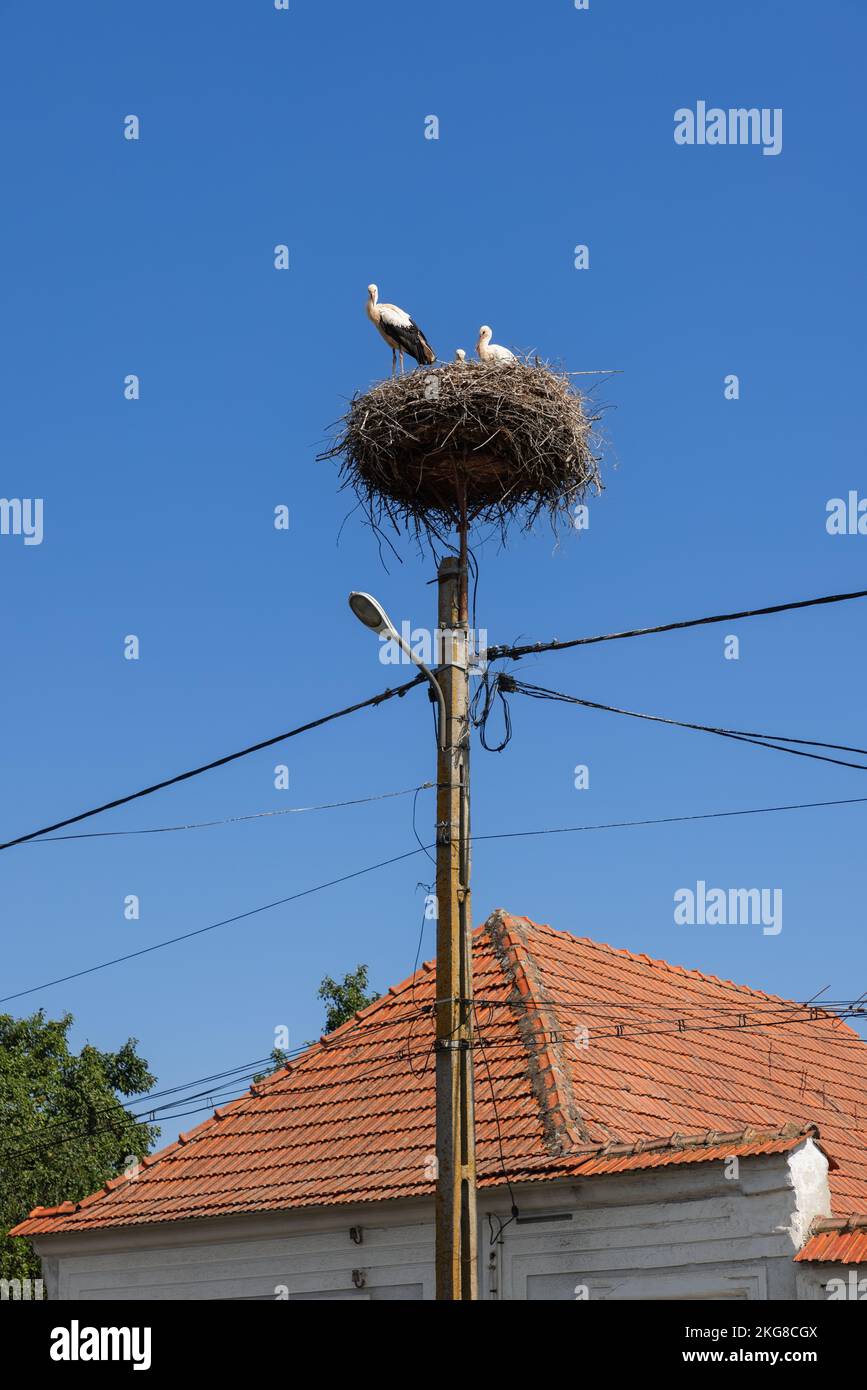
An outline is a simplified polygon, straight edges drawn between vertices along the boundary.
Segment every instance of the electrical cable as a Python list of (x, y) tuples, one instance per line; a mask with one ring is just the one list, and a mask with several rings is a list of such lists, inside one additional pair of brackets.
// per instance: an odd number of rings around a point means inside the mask
[[(503, 673), (494, 673), (489, 664), (482, 673), (481, 678), (470, 702), (470, 722), (478, 729), (481, 744), (486, 751), (500, 753), (507, 747), (512, 737), (511, 712), (501, 684)], [(496, 697), (499, 698), (502, 708), (504, 730), (502, 740), (494, 746), (487, 742), (487, 727)]]
[[(469, 837), (470, 844), (501, 840), (590, 832), (618, 828), (637, 828), (723, 818), (729, 818), (867, 803), (867, 796), (722, 811), (561, 827), (550, 827), (520, 831), (474, 834)], [(74, 979), (82, 977), (191, 938), (304, 897), (422, 853), (423, 846), (286, 897), (142, 949), (5, 996), (0, 997), (1, 1004)]]
[(203, 822), (157, 827), (97, 832), (83, 832), (66, 835), (53, 835), (45, 838), (25, 841), (30, 844), (47, 844), (72, 840), (148, 835), (216, 827), (269, 818), (357, 806), (387, 799), (397, 798), (414, 793), (433, 787), (436, 783), (426, 782), (416, 787), (337, 802), (278, 809)]
[[(433, 892), (435, 885), (420, 883), (416, 885), (426, 890), (426, 900), (422, 912), (421, 920), (413, 968), (411, 975), (411, 1002), (415, 1006), (416, 990), (416, 980), (424, 935), (424, 929), (427, 918), (427, 900)], [(414, 1077), (417, 1075), (412, 1064), (411, 1055), (413, 1036), (414, 1023), (411, 1021), (406, 1041), (406, 1054), (409, 1067)], [(424, 1076), (427, 1069), (427, 1059), (421, 1075)]]
[[(633, 718), (711, 734), (831, 764), (867, 771), (867, 764), (832, 758), (820, 754), (804, 751), (805, 747), (822, 748), (839, 751), (848, 751), (867, 757), (867, 749), (814, 740), (741, 731), (678, 720), (620, 708), (518, 681), (508, 675), (500, 674), (495, 681), (501, 692), (525, 695), (530, 698), (567, 703), (586, 708), (628, 716)], [(784, 744), (799, 744), (799, 748), (783, 746)]]
[[(752, 1023), (731, 1023), (685, 1024), (676, 1028), (656, 1027), (643, 1028), (633, 1026), (628, 1032), (626, 1021), (619, 1021), (614, 1030), (606, 1032), (593, 1030), (591, 1036), (596, 1039), (622, 1038), (628, 1041), (638, 1037), (678, 1036), (688, 1032), (695, 1033), (722, 1032), (730, 1031), (742, 1033), (760, 1031), (764, 1029), (784, 1027), (799, 1023), (844, 1021), (850, 1017), (863, 1017), (862, 1010), (844, 1010), (827, 1019), (796, 1016), (762, 1021), (759, 1017)], [(549, 1030), (540, 1030), (533, 1035), (538, 1038), (553, 1041), (563, 1041), (562, 1033)], [(519, 1039), (504, 1039), (499, 1042), (495, 1040), (488, 1043), (489, 1047), (511, 1046), (518, 1048), (525, 1046)], [(748, 1014), (750, 1009), (741, 1012)]]
[[(375, 696), (219, 758), (88, 810), (1, 843), (0, 851), (8, 849), (190, 779), (367, 707), (374, 707), (396, 696), (401, 697), (426, 678), (420, 673), (414, 679), (399, 687), (388, 689)], [(867, 597), (867, 590), (863, 590), (768, 606), (760, 608), (682, 621), (622, 632), (521, 646), (496, 646), (488, 648), (487, 657), (489, 661), (503, 656), (516, 660), (526, 655), (590, 644), (788, 611)]]
[(624, 631), (562, 641), (557, 640), (519, 646), (496, 646), (488, 648), (488, 657), (492, 660), (502, 656), (515, 660), (527, 655), (543, 652), (564, 650), (579, 646), (685, 629), (710, 624), (733, 621), (851, 600), (867, 597), (867, 590), (828, 595), (806, 600), (790, 602), (757, 608), (681, 621)]
[(535, 837), (587, 832), (619, 828), (634, 828), (714, 819), (767, 814), (772, 813), (867, 803), (867, 796), (802, 803), (794, 803), (707, 813), (693, 813), (685, 815), (547, 828), (521, 831), (474, 834), (471, 838), (472, 843), (495, 840)]
[(417, 848), (288, 896), (225, 918), (221, 920), (98, 964), (43, 983), (36, 986), (0, 997), (1, 1004), (74, 979), (89, 975), (110, 967), (151, 953), (172, 945), (197, 937), (221, 927), (232, 924), (308, 896), (417, 855), (422, 851)]
[[(174, 1119), (204, 1110), (214, 1110), (213, 1104), (200, 1106), (178, 1113), (169, 1113), (177, 1106), (205, 1097), (214, 1097), (229, 1089), (231, 1082), (224, 1083), (190, 1094), (178, 1096), (176, 1100), (160, 1105), (131, 1110), (119, 1100), (118, 1107), (138, 1125), (155, 1125), (161, 1118)], [(16, 1143), (0, 1150), (0, 1154), (7, 1152), (20, 1156), (29, 1153), (33, 1149), (88, 1138), (99, 1134), (113, 1131), (115, 1127), (113, 1123), (96, 1129), (90, 1127), (80, 1131), (55, 1135), (50, 1131), (39, 1135), (36, 1143), (22, 1148)], [(430, 1012), (428, 1006), (423, 1006), (416, 1015), (402, 1015), (379, 1024), (365, 1024), (363, 1031), (367, 1034), (387, 1028), (398, 1027), (415, 1017), (420, 1017)], [(368, 1048), (372, 1045), (370, 1037), (358, 1038), (350, 1034), (348, 1038), (328, 1044), (329, 1049), (346, 1051), (362, 1047)], [(341, 1058), (341, 1067), (366, 1066), (368, 1075), (376, 1075), (370, 1068), (378, 1064), (367, 1059), (348, 1060)], [(168, 1093), (149, 1092), (143, 1093), (130, 1104), (141, 1108), (143, 1100), (154, 1099), (160, 1094)], [(309, 1045), (303, 1045), (286, 1053), (292, 1061), (309, 1050)], [(396, 1050), (378, 1061), (403, 1061), (402, 1050)], [(229, 1099), (242, 1100), (244, 1095), (238, 1097), (236, 1084)], [(184, 1086), (169, 1089), (184, 1090), (199, 1083), (191, 1082)], [(113, 1117), (119, 1122), (121, 1117), (116, 1108)], [(97, 1112), (109, 1110), (107, 1106), (97, 1107)], [(242, 1082), (244, 1077), (236, 1077), (237, 1082)], [(229, 1072), (216, 1075), (230, 1075)], [(242, 1070), (237, 1068), (230, 1071)]]
[(401, 698), (412, 688), (426, 680), (422, 673), (402, 686), (387, 690), (375, 696), (234, 752), (88, 810), (19, 836), (0, 844), (2, 851), (144, 797), (235, 761), (365, 708), (374, 707), (396, 696)]
[(418, 794), (420, 790), (436, 785), (431, 783), (426, 783), (415, 790), (412, 808), (412, 831), (421, 851), (423, 851), (431, 862), (436, 865), (435, 857), (430, 853), (430, 849), (424, 845), (418, 833), (416, 822), (416, 814)]
[(498, 1237), (502, 1235), (502, 1230), (519, 1216), (519, 1211), (515, 1198), (513, 1187), (507, 1171), (502, 1134), (492, 1073), (486, 1050), (487, 1046), (478, 1017), (476, 1001), (472, 1000), (472, 1004), (480, 1046), (479, 1048), (486, 1068), (490, 1096), (493, 1110), (499, 1150), (500, 1161), (502, 1174), (508, 1190), (511, 1208), (510, 1220), (501, 1224), (498, 1231)]
[[(660, 1028), (634, 1027), (627, 1033), (625, 1023), (618, 1023), (613, 1032), (602, 1032), (594, 1029), (592, 1035), (596, 1040), (619, 1037), (627, 1040), (645, 1036), (675, 1036), (690, 1032), (736, 1031), (742, 1033), (755, 1033), (770, 1028), (817, 1021), (835, 1023), (855, 1013), (861, 1015), (864, 1010), (855, 1008), (859, 1001), (855, 1000), (840, 1005), (841, 1012), (833, 1016), (819, 1017), (825, 1006), (817, 1009), (810, 1005), (795, 1005), (796, 1010), (808, 1010), (807, 1018), (793, 1015), (780, 1019), (763, 1019), (760, 1013), (752, 1023), (745, 1022), (749, 1009), (736, 1011), (744, 1021), (737, 1024), (683, 1024), (680, 1020), (677, 1027)], [(476, 1021), (480, 1045), (488, 1075), (499, 1138), (501, 1162), (505, 1181), (513, 1198), (510, 1181), (507, 1174), (491, 1073), (486, 1052), (492, 1048), (499, 1049), (498, 1055), (503, 1058), (510, 1047), (517, 1056), (526, 1059), (527, 1046), (520, 1038), (508, 1037), (500, 1040), (484, 1038), (476, 1013)], [(94, 1137), (101, 1133), (114, 1132), (115, 1124), (90, 1129), (61, 1136), (40, 1136), (36, 1144), (24, 1148), (10, 1146), (9, 1151), (19, 1156), (36, 1148), (54, 1148), (63, 1143)], [(366, 1077), (387, 1076), (388, 1072), (374, 1070), (386, 1062), (405, 1063), (409, 1060), (402, 1045), (398, 1050), (372, 1062), (366, 1058), (356, 1062), (341, 1060), (341, 1067), (356, 1065), (366, 1067)], [(160, 1112), (169, 1109), (169, 1105), (142, 1110), (138, 1115), (125, 1110), (138, 1126), (157, 1124)], [(328, 1048), (370, 1047), (370, 1039), (349, 1035), (346, 1039), (329, 1043)], [(514, 1009), (515, 1000), (473, 1000), (474, 1013), (480, 1005), (490, 1008), (497, 1004)], [(544, 1030), (535, 1034), (536, 1038), (562, 1042), (562, 1034)], [(169, 1116), (174, 1119), (214, 1108), (206, 1105)], [(387, 1019), (377, 1027), (384, 1028), (400, 1025), (402, 1019)], [(419, 1016), (431, 1013), (431, 1005), (421, 1007)], [(173, 1105), (197, 1098), (197, 1096), (180, 1097)], [(366, 1022), (360, 1032), (367, 1033), (372, 1027)], [(562, 1007), (545, 1000), (543, 1007)], [(406, 1075), (400, 1068), (395, 1068), (393, 1075)], [(427, 1047), (417, 1055), (426, 1056), (431, 1049)], [(220, 1087), (199, 1094), (219, 1093)], [(518, 1214), (513, 1200), (513, 1219)], [(299, 1055), (308, 1049), (300, 1048), (295, 1050)], [(254, 1094), (250, 1099), (251, 1106), (258, 1097)], [(248, 1112), (238, 1111), (238, 1116)], [(840, 1034), (837, 1040), (844, 1041)]]

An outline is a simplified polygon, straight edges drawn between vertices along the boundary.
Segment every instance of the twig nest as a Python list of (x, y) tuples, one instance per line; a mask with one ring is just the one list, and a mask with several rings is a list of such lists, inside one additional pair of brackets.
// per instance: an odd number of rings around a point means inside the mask
[(587, 412), (585, 398), (574, 388), (568, 374), (546, 364), (517, 360), (504, 363), (455, 362), (386, 380), (352, 399), (348, 412), (337, 425), (334, 443), (320, 458), (340, 458), (342, 483), (355, 491), (375, 528), (387, 520), (397, 529), (435, 533), (458, 522), (465, 503), (469, 517), (505, 527), (515, 519), (526, 529), (544, 511), (554, 522), (590, 490), (600, 491), (598, 438), (593, 428), (599, 417)]

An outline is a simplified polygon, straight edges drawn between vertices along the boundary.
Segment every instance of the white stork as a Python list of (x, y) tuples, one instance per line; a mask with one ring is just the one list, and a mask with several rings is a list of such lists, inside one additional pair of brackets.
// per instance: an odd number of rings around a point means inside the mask
[(476, 350), (480, 360), (486, 363), (505, 362), (515, 360), (515, 355), (508, 349), (500, 345), (491, 343), (492, 329), (484, 324), (479, 331), (479, 337)]
[(466, 353), (464, 349), (460, 348), (456, 350), (455, 357), (455, 362), (460, 363), (465, 363), (466, 357)]
[(372, 283), (368, 288), (368, 297), (366, 308), (368, 316), (392, 350), (392, 376), (395, 375), (396, 354), (400, 355), (400, 371), (404, 373), (404, 353), (408, 353), (419, 364), (433, 364), (436, 360), (436, 355), (421, 330), (406, 312), (394, 304), (378, 302), (378, 287)]

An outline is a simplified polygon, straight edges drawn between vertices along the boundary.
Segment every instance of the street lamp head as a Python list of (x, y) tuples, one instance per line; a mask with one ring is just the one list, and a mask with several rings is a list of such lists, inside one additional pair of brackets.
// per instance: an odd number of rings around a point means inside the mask
[(393, 626), (384, 610), (377, 600), (367, 593), (353, 591), (349, 596), (349, 605), (355, 615), (364, 626), (378, 634), (395, 632)]
[(439, 717), (437, 721), (437, 736), (440, 749), (446, 748), (446, 707), (442, 688), (434, 675), (415, 653), (405, 638), (397, 631), (380, 603), (372, 596), (364, 592), (352, 591), (348, 600), (351, 610), (363, 625), (380, 636), (386, 635), (394, 641), (408, 659), (418, 667), (429, 682), (439, 707)]

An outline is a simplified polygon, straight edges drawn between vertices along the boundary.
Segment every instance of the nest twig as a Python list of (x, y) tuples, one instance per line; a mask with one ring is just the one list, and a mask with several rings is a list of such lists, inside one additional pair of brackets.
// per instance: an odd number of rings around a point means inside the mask
[(347, 413), (335, 426), (332, 445), (318, 458), (339, 459), (342, 484), (354, 491), (374, 528), (381, 532), (383, 523), (426, 539), (460, 523), (462, 516), (498, 526), (503, 535), (514, 522), (528, 530), (541, 514), (549, 516), (555, 528), (590, 491), (600, 492), (600, 436), (594, 428), (600, 415), (588, 413), (586, 398), (574, 388), (569, 374), (537, 359), (490, 365), (473, 362), (445, 364), (386, 380), (352, 399)]

